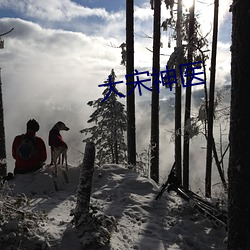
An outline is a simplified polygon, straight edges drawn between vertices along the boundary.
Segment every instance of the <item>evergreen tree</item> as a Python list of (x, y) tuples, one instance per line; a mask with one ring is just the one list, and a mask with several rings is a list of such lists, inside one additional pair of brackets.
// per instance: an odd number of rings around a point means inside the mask
[[(118, 91), (114, 85), (112, 85), (114, 91), (110, 91), (110, 85), (102, 93), (104, 97), (107, 97), (104, 102), (102, 97), (94, 101), (90, 101), (86, 104), (96, 109), (91, 115), (87, 123), (96, 123), (93, 127), (83, 129), (79, 132), (86, 134), (91, 134), (91, 136), (83, 140), (85, 142), (94, 142), (96, 146), (96, 156), (97, 164), (101, 165), (105, 163), (115, 163), (117, 164), (125, 162), (126, 157), (125, 154), (127, 150), (126, 145), (124, 141), (124, 133), (127, 129), (127, 115), (125, 110), (124, 105), (117, 100), (117, 96)], [(111, 82), (115, 82), (116, 75), (113, 68), (110, 75)], [(108, 80), (104, 82), (105, 84)]]

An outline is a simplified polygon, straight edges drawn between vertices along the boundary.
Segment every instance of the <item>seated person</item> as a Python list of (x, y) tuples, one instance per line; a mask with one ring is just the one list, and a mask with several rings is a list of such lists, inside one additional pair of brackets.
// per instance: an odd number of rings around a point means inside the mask
[(36, 136), (36, 132), (39, 130), (40, 126), (36, 120), (32, 119), (27, 122), (27, 129), (26, 134), (16, 136), (13, 142), (12, 147), (12, 155), (15, 160), (15, 165), (14, 174), (23, 174), (31, 172), (36, 171), (43, 167), (45, 160), (46, 162), (47, 156), (46, 147), (44, 142), (41, 138)]

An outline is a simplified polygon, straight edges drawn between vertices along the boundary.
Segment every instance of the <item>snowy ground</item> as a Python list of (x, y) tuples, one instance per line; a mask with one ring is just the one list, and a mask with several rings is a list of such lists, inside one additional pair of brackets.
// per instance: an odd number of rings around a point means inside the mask
[[(189, 208), (188, 204), (175, 194), (165, 192), (160, 200), (154, 200), (159, 190), (148, 179), (141, 177), (137, 173), (117, 165), (106, 165), (101, 168), (95, 170), (94, 175), (91, 202), (95, 206), (102, 212), (107, 215), (116, 217), (116, 228), (112, 233), (110, 244), (102, 249), (111, 250), (135, 249), (146, 250), (187, 250), (226, 249), (226, 245), (223, 242), (226, 236), (225, 228), (216, 229), (208, 222)], [(71, 167), (69, 173), (69, 184), (65, 184), (61, 171), (57, 179), (59, 191), (55, 191), (52, 179), (49, 170), (41, 173), (30, 174), (18, 176), (13, 180), (9, 181), (9, 185), (15, 185), (13, 195), (17, 193), (25, 193), (30, 199), (29, 210), (36, 211), (42, 211), (49, 217), (41, 221), (35, 226), (27, 226), (29, 233), (25, 233), (26, 237), (30, 242), (37, 240), (46, 240), (51, 246), (44, 249), (67, 250), (71, 249), (76, 250), (82, 249), (77, 237), (75, 235), (70, 222), (73, 218), (69, 214), (76, 204), (76, 198), (75, 194), (79, 177), (79, 167)], [(29, 248), (29, 244), (24, 248), (25, 244), (24, 240), (19, 242), (19, 248), (10, 248), (14, 241), (10, 237), (18, 236), (17, 228), (18, 226), (18, 221), (16, 221), (17, 226), (13, 228), (13, 221), (7, 220), (3, 223), (0, 232), (0, 250), (20, 249), (43, 249), (43, 247)]]

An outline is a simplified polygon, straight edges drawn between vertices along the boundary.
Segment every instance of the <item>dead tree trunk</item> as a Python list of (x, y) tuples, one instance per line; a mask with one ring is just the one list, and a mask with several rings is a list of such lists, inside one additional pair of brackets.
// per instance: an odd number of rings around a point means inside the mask
[[(4, 117), (3, 103), (2, 96), (2, 90), (1, 71), (1, 67), (0, 70), (0, 176), (5, 177), (7, 173), (7, 168), (6, 149), (5, 136)], [(12, 29), (4, 33), (0, 34), (0, 37), (8, 34), (14, 30), (14, 28), (12, 28)], [(0, 49), (3, 49), (4, 47), (4, 42), (5, 41), (1, 40), (1, 44)]]
[[(106, 244), (110, 242), (111, 233), (115, 226), (115, 219), (109, 216), (103, 215), (99, 212), (99, 217), (97, 212), (90, 211), (90, 198), (91, 194), (92, 180), (94, 169), (95, 150), (95, 146), (93, 142), (87, 142), (82, 167), (80, 171), (79, 185), (77, 191), (77, 200), (76, 207), (74, 213), (74, 218), (76, 233), (79, 238), (80, 244), (81, 242), (82, 249), (98, 249)], [(94, 210), (93, 206), (91, 209)]]
[(214, 3), (214, 19), (213, 30), (212, 49), (211, 66), (209, 96), (208, 118), (208, 125), (207, 146), (206, 167), (205, 188), (205, 193), (207, 197), (211, 197), (211, 187), (212, 165), (212, 161), (213, 139), (213, 128), (214, 106), (214, 96), (215, 86), (216, 64), (217, 47), (218, 27), (218, 18), (219, 4), (219, 0), (215, 0)]
[(90, 199), (92, 182), (92, 178), (94, 170), (95, 148), (95, 146), (93, 142), (87, 142), (85, 149), (85, 153), (81, 170), (80, 171), (80, 175), (78, 187), (77, 192), (77, 201), (74, 216), (75, 224), (76, 228), (80, 228), (83, 225), (87, 226), (86, 225), (89, 219), (89, 211)]
[(0, 72), (0, 176), (5, 177), (7, 173), (7, 169), (6, 152), (5, 136), (4, 121), (4, 112), (3, 108), (2, 91), (2, 87), (1, 74), (1, 70)]
[(216, 165), (221, 179), (223, 186), (226, 192), (227, 190), (227, 185), (225, 177), (220, 163), (217, 152), (215, 142), (213, 137), (213, 145), (212, 143), (213, 148), (213, 152)]

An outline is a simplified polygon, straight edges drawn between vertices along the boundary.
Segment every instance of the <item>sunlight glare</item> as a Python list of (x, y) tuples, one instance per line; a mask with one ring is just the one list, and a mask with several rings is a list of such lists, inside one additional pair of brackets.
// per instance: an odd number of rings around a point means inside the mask
[(188, 10), (193, 4), (193, 0), (183, 0), (183, 1), (184, 8), (185, 6)]

